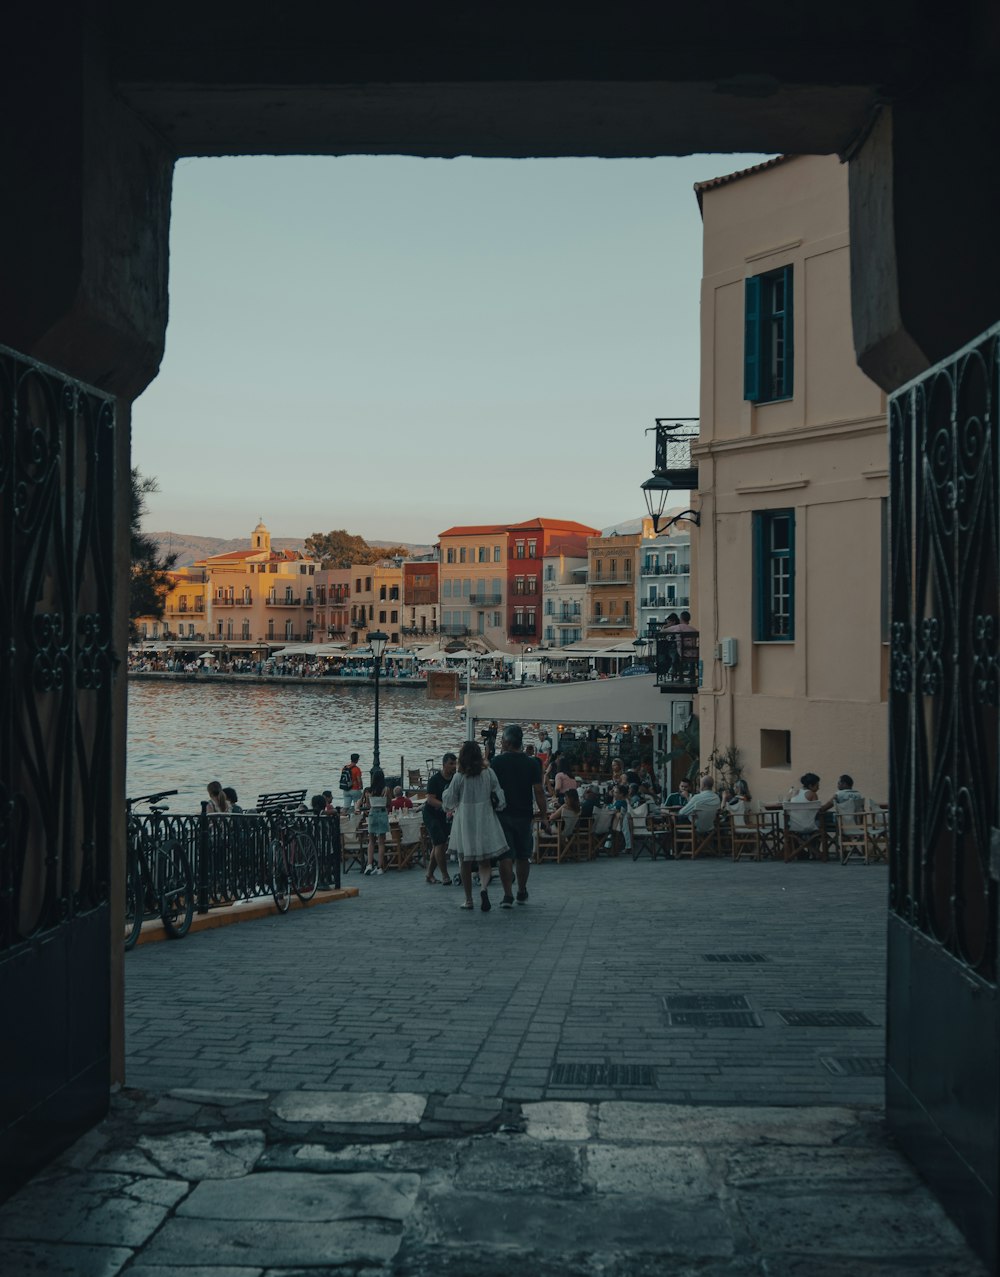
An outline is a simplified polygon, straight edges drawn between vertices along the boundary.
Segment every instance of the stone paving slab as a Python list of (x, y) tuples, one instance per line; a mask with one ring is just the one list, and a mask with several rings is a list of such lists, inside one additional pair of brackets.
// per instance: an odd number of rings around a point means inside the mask
[[(156, 945), (126, 955), (126, 1041), (129, 1084), (184, 1096), (224, 1086), (231, 1091), (442, 1093), (522, 1103), (538, 1100), (620, 1100), (723, 1105), (879, 1105), (883, 1078), (831, 1073), (823, 1059), (866, 1058), (878, 1069), (884, 1053), (885, 866), (618, 860), (532, 867), (530, 904), (523, 908), (462, 915), (450, 893), (427, 893), (419, 870), (360, 881), (360, 896), (347, 906), (271, 918), (198, 936), (196, 944)], [(742, 996), (763, 1027), (735, 1028), (719, 1024), (673, 1027), (663, 1001), (677, 995)], [(786, 1009), (861, 1012), (870, 1027), (803, 1028), (785, 1024), (777, 1013)], [(161, 1013), (179, 987), (185, 990), (183, 1035)], [(704, 955), (756, 952), (768, 959), (759, 965), (708, 962)], [(615, 1067), (646, 1068), (643, 1086), (613, 1080)], [(555, 1070), (572, 1064), (583, 1081), (560, 1081)]]
[[(287, 1093), (252, 1099), (245, 1110), (209, 1099), (196, 1108), (190, 1137), (177, 1130), (177, 1112), (158, 1097), (132, 1091), (115, 1096), (110, 1118), (0, 1209), (0, 1275), (6, 1277), (289, 1277), (507, 1277), (519, 1271), (542, 1277), (871, 1277), (986, 1277), (941, 1208), (892, 1144), (877, 1109), (686, 1109), (652, 1103), (502, 1105), (475, 1135), (465, 1129), (468, 1105), (437, 1094), (420, 1097), (425, 1118), (415, 1124), (382, 1123), (380, 1136), (365, 1141), (324, 1121), (289, 1123), (281, 1116)], [(136, 1167), (131, 1174), (104, 1169), (114, 1159)], [(451, 1124), (432, 1115), (453, 1109)], [(265, 1114), (252, 1127), (246, 1112)], [(148, 1163), (127, 1162), (141, 1151)]]

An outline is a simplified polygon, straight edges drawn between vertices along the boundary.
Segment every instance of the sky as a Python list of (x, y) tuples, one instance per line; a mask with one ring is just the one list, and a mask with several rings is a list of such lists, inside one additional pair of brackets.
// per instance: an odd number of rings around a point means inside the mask
[(370, 539), (427, 543), (452, 524), (519, 521), (538, 515), (606, 527), (644, 513), (640, 485), (652, 469), (654, 417), (698, 415), (701, 222), (692, 184), (762, 161), (760, 154), (650, 159), (437, 160), (402, 157), (267, 157), (183, 160), (176, 167), (171, 230), (169, 321), (162, 370), (133, 409), (133, 462), (161, 488), (150, 500), (146, 529), (225, 537), (248, 536), (261, 515), (275, 536), (297, 537), (341, 527)]

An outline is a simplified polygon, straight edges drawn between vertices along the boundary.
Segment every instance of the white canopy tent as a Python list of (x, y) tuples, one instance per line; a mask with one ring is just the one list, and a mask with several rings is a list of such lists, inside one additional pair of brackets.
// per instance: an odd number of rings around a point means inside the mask
[(472, 721), (537, 722), (572, 724), (627, 723), (670, 725), (675, 696), (658, 692), (654, 675), (639, 675), (625, 679), (611, 679), (563, 684), (547, 684), (471, 693), (467, 699)]

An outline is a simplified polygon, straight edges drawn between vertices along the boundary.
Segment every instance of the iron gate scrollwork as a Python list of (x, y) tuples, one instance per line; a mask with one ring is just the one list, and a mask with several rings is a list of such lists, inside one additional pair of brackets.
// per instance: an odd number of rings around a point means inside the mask
[(0, 600), (0, 658), (2, 662), (3, 734), (0, 740), (0, 783), (4, 818), (0, 838), (0, 952), (108, 898), (109, 848), (113, 570), (114, 399), (9, 350), (0, 347), (0, 494), (2, 501), (3, 596)]
[(998, 472), (996, 415), (1000, 394), (1000, 331), (994, 331), (896, 396), (890, 407), (893, 607), (891, 645), (891, 909), (977, 975), (995, 985), (997, 977), (997, 885), (990, 875), (990, 831), (999, 824), (997, 807), (998, 687)]
[(998, 826), (998, 637), (1000, 512), (998, 508), (998, 410), (1000, 406), (1000, 330), (999, 325), (895, 394), (890, 404), (891, 495), (890, 898), (888, 941), (886, 1104), (890, 1126), (974, 1246), (991, 1265), (1000, 1257), (1000, 999), (997, 986), (998, 867), (991, 863), (991, 835)]
[(4, 347), (0, 347), (0, 928), (0, 994), (7, 1032), (0, 1068), (0, 1190), (8, 1180), (8, 1166), (39, 1160), (63, 1129), (90, 1119), (108, 1095), (109, 891), (112, 795), (115, 464), (115, 399)]

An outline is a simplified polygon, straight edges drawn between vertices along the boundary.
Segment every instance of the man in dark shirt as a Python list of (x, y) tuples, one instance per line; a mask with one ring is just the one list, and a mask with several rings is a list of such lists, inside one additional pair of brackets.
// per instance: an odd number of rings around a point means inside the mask
[(425, 876), (428, 883), (436, 883), (435, 869), (440, 868), (443, 885), (451, 885), (447, 859), (447, 847), (449, 832), (447, 816), (443, 804), (443, 795), (457, 769), (457, 756), (453, 753), (444, 753), (441, 769), (432, 775), (427, 784), (427, 795), (422, 812), (423, 822), (428, 831), (432, 847)]
[(512, 894), (514, 873), (512, 859), (517, 879), (517, 902), (523, 906), (528, 900), (527, 884), (533, 848), (532, 816), (534, 804), (543, 818), (543, 828), (547, 822), (547, 808), (540, 763), (523, 752), (523, 731), (519, 724), (507, 724), (502, 733), (500, 754), (494, 758), (491, 765), (505, 794), (506, 808), (497, 813), (507, 841), (507, 850), (499, 859), (498, 868), (504, 892), (501, 908), (510, 908), (514, 903)]
[(588, 818), (592, 817), (595, 809), (599, 804), (599, 798), (598, 791), (592, 786), (588, 786), (584, 793), (581, 803), (580, 817), (584, 818)]

